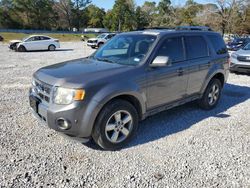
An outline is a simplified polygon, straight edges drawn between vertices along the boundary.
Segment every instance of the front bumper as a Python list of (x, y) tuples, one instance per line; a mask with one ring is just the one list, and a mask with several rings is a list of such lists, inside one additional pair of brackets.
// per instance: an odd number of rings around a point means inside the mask
[(87, 43), (87, 46), (92, 47), (97, 47), (97, 43)]
[[(97, 111), (99, 103), (92, 101), (88, 104), (85, 100), (80, 102), (75, 102), (69, 105), (58, 105), (50, 103), (47, 104), (43, 102), (40, 102), (37, 106), (37, 111), (35, 111), (32, 107), (31, 109), (33, 113), (34, 116), (47, 126), (52, 129), (59, 132), (71, 137), (76, 137), (77, 140), (85, 138), (85, 140), (89, 140), (87, 139), (91, 137), (91, 135), (94, 124), (95, 119), (98, 113)], [(65, 130), (62, 130), (58, 125), (57, 120), (62, 118), (66, 120), (70, 125), (69, 129)], [(29, 95), (30, 96), (37, 97), (37, 95), (30, 90)]]
[(243, 62), (239, 61), (236, 59), (231, 59), (230, 67), (230, 71), (234, 72), (235, 70), (235, 72), (250, 73), (250, 62)]

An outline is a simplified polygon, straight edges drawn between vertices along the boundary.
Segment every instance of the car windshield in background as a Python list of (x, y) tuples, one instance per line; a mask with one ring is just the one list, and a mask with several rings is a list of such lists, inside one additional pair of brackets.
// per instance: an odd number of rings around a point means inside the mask
[(250, 43), (249, 43), (242, 49), (245, 50), (250, 50)]
[(113, 63), (128, 65), (138, 65), (146, 56), (150, 49), (152, 45), (156, 40), (157, 37), (152, 35), (119, 35), (114, 38), (94, 54), (93, 58), (102, 61)]
[(100, 34), (102, 35), (98, 35), (97, 38), (103, 38), (107, 35), (105, 34)]

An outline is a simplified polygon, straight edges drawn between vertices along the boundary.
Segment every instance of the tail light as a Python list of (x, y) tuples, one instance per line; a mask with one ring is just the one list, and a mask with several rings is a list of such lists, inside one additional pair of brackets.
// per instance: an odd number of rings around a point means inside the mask
[(60, 41), (57, 39), (53, 41), (58, 42)]

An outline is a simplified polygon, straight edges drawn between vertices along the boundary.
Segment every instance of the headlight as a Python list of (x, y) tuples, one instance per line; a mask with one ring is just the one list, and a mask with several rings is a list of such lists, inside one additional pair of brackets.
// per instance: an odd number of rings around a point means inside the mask
[(235, 53), (234, 52), (231, 56), (232, 58), (237, 59), (238, 55)]
[(70, 104), (74, 101), (79, 101), (83, 100), (85, 95), (85, 91), (81, 89), (71, 89), (59, 87), (56, 87), (54, 91), (54, 95), (53, 100), (55, 104), (66, 105)]

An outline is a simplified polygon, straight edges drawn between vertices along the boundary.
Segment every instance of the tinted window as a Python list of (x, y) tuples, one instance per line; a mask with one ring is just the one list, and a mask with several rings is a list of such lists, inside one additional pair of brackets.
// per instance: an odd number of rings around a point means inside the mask
[(189, 59), (193, 59), (205, 57), (209, 56), (209, 53), (207, 44), (204, 38), (200, 36), (187, 36), (189, 37), (185, 37), (186, 46), (187, 52), (187, 58)]
[(178, 37), (174, 38), (169, 38), (165, 40), (158, 51), (157, 56), (168, 56), (172, 63), (182, 61), (185, 59), (184, 54), (183, 44), (182, 39), (181, 37)]
[(221, 37), (217, 35), (208, 35), (208, 37), (211, 42), (213, 47), (217, 54), (225, 54), (227, 53), (227, 49), (225, 44), (222, 38), (223, 37)]
[(49, 37), (41, 36), (40, 35), (40, 40), (50, 40), (50, 38)]

